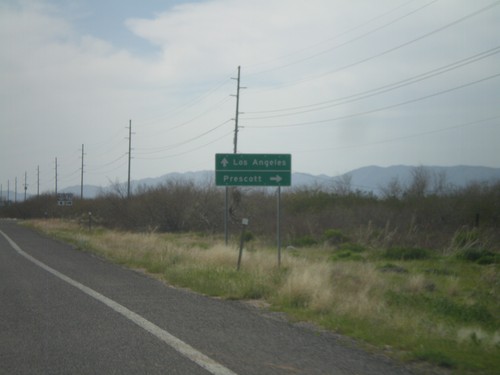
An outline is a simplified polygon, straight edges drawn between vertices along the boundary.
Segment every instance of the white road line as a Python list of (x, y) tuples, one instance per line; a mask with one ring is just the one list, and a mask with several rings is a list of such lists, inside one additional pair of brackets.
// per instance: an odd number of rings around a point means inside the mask
[(0, 230), (0, 234), (2, 234), (16, 252), (38, 266), (67, 283), (77, 288), (86, 294), (103, 303), (118, 313), (122, 315), (137, 325), (155, 336), (187, 358), (194, 362), (214, 375), (237, 375), (235, 373), (210, 358), (176, 337), (137, 314), (109, 298), (74, 280), (34, 258), (25, 252), (8, 236), (4, 232)]

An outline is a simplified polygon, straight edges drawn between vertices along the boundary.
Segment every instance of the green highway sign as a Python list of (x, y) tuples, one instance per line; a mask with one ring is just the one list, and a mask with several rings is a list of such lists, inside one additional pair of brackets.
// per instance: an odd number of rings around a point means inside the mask
[(215, 162), (216, 178), (216, 186), (291, 186), (291, 154), (216, 154)]

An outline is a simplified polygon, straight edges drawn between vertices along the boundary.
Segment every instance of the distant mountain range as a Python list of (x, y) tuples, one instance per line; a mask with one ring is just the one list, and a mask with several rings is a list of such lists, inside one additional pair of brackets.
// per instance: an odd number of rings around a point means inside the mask
[[(472, 182), (490, 182), (500, 181), (500, 168), (496, 168), (476, 166), (455, 166), (451, 167), (429, 166), (419, 167), (398, 165), (388, 167), (368, 166), (353, 170), (343, 175), (336, 176), (318, 175), (297, 172), (292, 174), (292, 188), (314, 188), (328, 190), (346, 183), (350, 189), (366, 192), (371, 192), (376, 195), (380, 195), (385, 187), (390, 183), (397, 180), (401, 187), (407, 186), (411, 183), (413, 174), (416, 168), (424, 168), (432, 180), (440, 176), (444, 176), (446, 184), (456, 187), (462, 187)], [(215, 184), (215, 171), (197, 171), (199, 172), (171, 173), (158, 177), (131, 181), (131, 190), (135, 191), (141, 187), (152, 187), (172, 181), (182, 182), (187, 180), (199, 185)], [(103, 187), (88, 185), (84, 185), (84, 198), (93, 198), (100, 194), (112, 191), (116, 188), (111, 186)], [(81, 186), (77, 185), (61, 189), (61, 193), (73, 193), (76, 197), (80, 196)], [(22, 201), (25, 194), (18, 194), (17, 200)], [(126, 192), (126, 187), (123, 183), (120, 187), (121, 191)], [(14, 201), (14, 193), (10, 191), (10, 199)], [(2, 200), (6, 199), (7, 194), (4, 190)]]
[[(372, 166), (365, 167), (354, 170), (348, 173), (351, 177), (352, 188), (364, 191), (370, 191), (376, 194), (380, 193), (382, 188), (386, 187), (392, 181), (397, 180), (403, 188), (411, 183), (415, 169), (422, 167), (406, 166), (399, 165), (399, 166), (382, 167)], [(490, 183), (500, 181), (500, 168), (495, 168), (476, 166), (454, 166), (450, 167), (430, 166), (423, 166), (428, 175), (431, 180), (431, 184), (442, 175), (447, 185), (455, 187), (464, 187), (473, 182), (486, 182)]]

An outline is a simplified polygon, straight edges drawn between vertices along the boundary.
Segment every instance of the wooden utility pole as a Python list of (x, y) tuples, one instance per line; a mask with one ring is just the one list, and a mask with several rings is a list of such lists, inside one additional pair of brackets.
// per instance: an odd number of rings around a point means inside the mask
[[(239, 109), (240, 83), (240, 78), (241, 68), (242, 67), (238, 66), (238, 73), (237, 78), (231, 78), (237, 81), (236, 104), (235, 122), (234, 139), (233, 143), (234, 147), (234, 153), (237, 154), (237, 146), (239, 127), (238, 129)], [(225, 189), (225, 206), (224, 221), (225, 243), (227, 246), (228, 242), (228, 225), (229, 217), (228, 219), (229, 199), (229, 190), (227, 186)]]
[(26, 201), (27, 195), (27, 173), (25, 170), (24, 186), (24, 201)]
[(239, 130), (238, 128), (239, 110), (239, 106), (240, 86), (240, 66), (238, 66), (238, 74), (236, 79), (237, 81), (236, 105), (235, 121), (234, 140), (234, 153), (237, 153), (237, 148), (238, 134)]
[(84, 167), (84, 144), (82, 144), (82, 151), (81, 160), (82, 158), (81, 167), (81, 192), (80, 199), (83, 199), (83, 185)]
[(57, 156), (55, 159), (55, 193), (57, 199), (58, 189), (58, 167)]
[(130, 198), (130, 188), (131, 170), (131, 149), (132, 151), (131, 144), (131, 138), (132, 134), (131, 127), (131, 120), (129, 120), (129, 134), (128, 139), (129, 143), (128, 152), (128, 173), (127, 192), (127, 198)]

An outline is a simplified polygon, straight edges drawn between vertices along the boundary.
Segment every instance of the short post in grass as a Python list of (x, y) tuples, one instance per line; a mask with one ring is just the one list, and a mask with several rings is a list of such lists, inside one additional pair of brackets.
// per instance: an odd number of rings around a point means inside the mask
[(88, 215), (88, 226), (90, 232), (92, 228), (92, 214), (89, 210)]
[(243, 218), (242, 221), (242, 227), (240, 241), (239, 253), (237, 267), (238, 272), (240, 269), (242, 254), (244, 242), (245, 232), (245, 230), (248, 225), (249, 221), (247, 218)]

